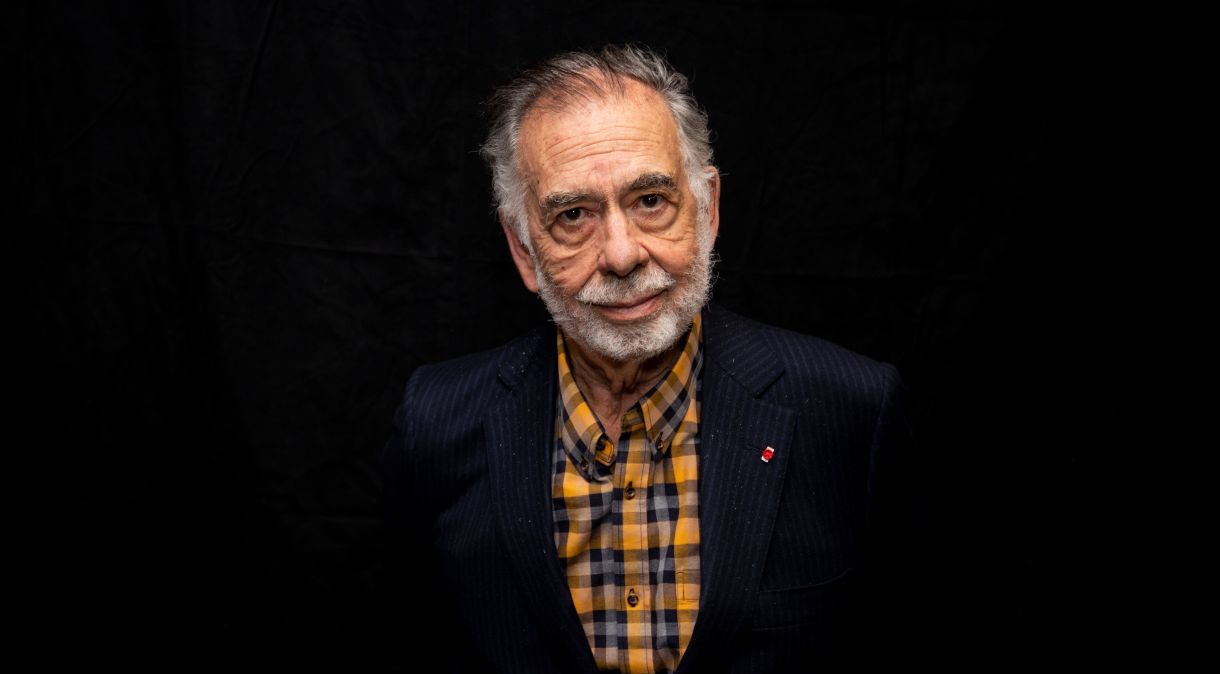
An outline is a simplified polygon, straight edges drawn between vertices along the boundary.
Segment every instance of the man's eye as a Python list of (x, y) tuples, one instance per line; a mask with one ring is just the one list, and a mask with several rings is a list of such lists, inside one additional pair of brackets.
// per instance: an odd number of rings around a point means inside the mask
[(583, 209), (579, 208), (573, 208), (562, 212), (560, 215), (561, 219), (568, 222), (576, 222), (580, 220)]
[(649, 194), (644, 196), (640, 199), (640, 203), (646, 208), (651, 209), (655, 208), (660, 205), (661, 199), (660, 195), (656, 194)]

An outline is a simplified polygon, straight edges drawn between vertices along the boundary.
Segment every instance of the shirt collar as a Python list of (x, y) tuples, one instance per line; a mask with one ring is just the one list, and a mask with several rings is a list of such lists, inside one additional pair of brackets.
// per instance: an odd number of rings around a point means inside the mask
[[(696, 314), (682, 350), (670, 371), (629, 409), (626, 416), (636, 413), (642, 416), (646, 434), (652, 443), (654, 460), (661, 458), (669, 449), (671, 441), (689, 406), (696, 398), (697, 386), (702, 364), (702, 315)], [(607, 479), (612, 472), (616, 451), (576, 383), (567, 357), (563, 332), (556, 329), (560, 391), (557, 418), (557, 434), (573, 464), (588, 480)]]

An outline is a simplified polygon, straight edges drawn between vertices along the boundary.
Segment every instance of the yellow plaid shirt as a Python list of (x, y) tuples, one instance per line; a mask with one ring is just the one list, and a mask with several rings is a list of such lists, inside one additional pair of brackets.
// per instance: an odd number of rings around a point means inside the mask
[(673, 370), (624, 414), (617, 448), (610, 442), (571, 373), (562, 332), (557, 333), (560, 396), (557, 413), (552, 495), (556, 547), (565, 570), (572, 598), (599, 669), (636, 673), (673, 672), (688, 645), (699, 608), (700, 573), (697, 451), (702, 353), (701, 317), (697, 316)]

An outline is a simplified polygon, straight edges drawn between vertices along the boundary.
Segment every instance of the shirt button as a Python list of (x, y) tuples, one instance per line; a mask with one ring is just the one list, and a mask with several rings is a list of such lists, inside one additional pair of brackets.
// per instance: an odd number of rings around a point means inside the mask
[(638, 604), (639, 600), (638, 596), (636, 594), (634, 588), (630, 589), (627, 597), (627, 601), (630, 607), (634, 607)]
[(628, 500), (633, 499), (635, 494), (635, 490), (632, 482), (628, 482), (627, 486), (625, 490), (625, 495)]

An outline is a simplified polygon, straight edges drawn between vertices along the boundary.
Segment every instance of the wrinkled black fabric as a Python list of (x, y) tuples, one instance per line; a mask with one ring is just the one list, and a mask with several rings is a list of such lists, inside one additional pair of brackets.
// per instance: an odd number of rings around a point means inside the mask
[(541, 304), (520, 287), (491, 208), (488, 176), (475, 153), (484, 131), (477, 103), (522, 66), (563, 49), (633, 39), (666, 51), (709, 112), (723, 185), (716, 300), (753, 318), (821, 336), (899, 367), (907, 384), (939, 566), (929, 578), (943, 599), (927, 619), (941, 628), (949, 662), (1038, 661), (1052, 652), (1092, 657), (1136, 622), (1132, 591), (1112, 591), (1138, 566), (1140, 521), (1126, 495), (1126, 449), (1141, 436), (1138, 387), (1153, 257), (1147, 233), (1175, 216), (1175, 56), (1157, 20), (969, 3), (679, 3), (663, 6), (602, 3), (261, 2), (61, 3), (21, 7), (6, 26), (5, 69), (10, 72), (9, 194), (16, 403), (18, 638), (45, 665), (115, 662), (182, 669), (386, 670), (419, 660), (394, 648), (396, 632), (429, 609), (412, 603), (411, 586), (429, 582), (384, 562), (377, 458), (406, 378), (419, 364), (491, 347), (546, 319)]

